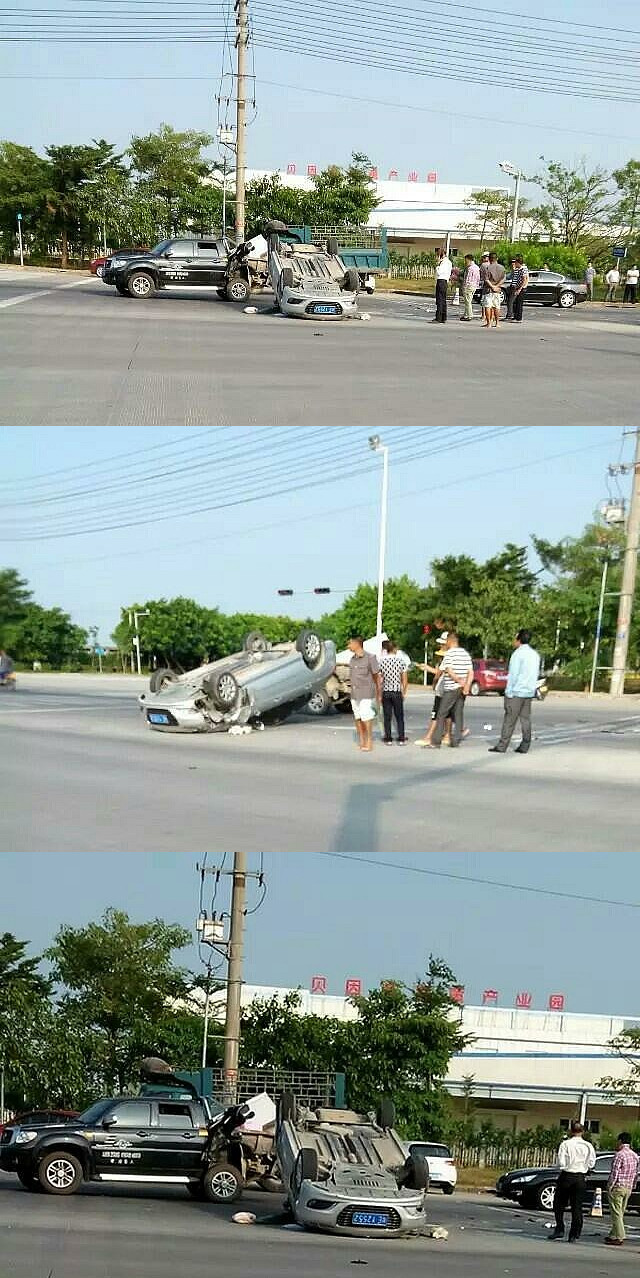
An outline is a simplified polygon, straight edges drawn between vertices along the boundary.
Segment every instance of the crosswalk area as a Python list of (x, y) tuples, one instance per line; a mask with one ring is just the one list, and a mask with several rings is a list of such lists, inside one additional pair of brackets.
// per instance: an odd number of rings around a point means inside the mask
[(589, 723), (579, 720), (575, 722), (561, 722), (533, 731), (533, 738), (537, 745), (549, 746), (604, 736), (624, 737), (636, 735), (640, 735), (640, 714)]

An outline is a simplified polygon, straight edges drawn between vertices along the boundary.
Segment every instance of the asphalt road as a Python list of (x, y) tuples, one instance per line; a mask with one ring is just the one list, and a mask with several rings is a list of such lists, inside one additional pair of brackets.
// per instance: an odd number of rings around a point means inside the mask
[(619, 1272), (636, 1274), (640, 1252), (640, 1230), (631, 1217), (627, 1250), (612, 1252), (601, 1243), (608, 1222), (587, 1220), (580, 1245), (548, 1244), (548, 1217), (527, 1213), (487, 1195), (427, 1196), (426, 1215), (429, 1224), (441, 1224), (450, 1231), (447, 1241), (414, 1238), (405, 1240), (345, 1239), (284, 1229), (278, 1214), (279, 1200), (271, 1195), (247, 1193), (240, 1206), (257, 1214), (257, 1225), (243, 1228), (230, 1222), (234, 1211), (191, 1202), (181, 1191), (126, 1191), (87, 1187), (72, 1199), (26, 1194), (11, 1177), (0, 1175), (0, 1275), (4, 1278), (177, 1278), (197, 1278), (206, 1273), (233, 1278), (300, 1278), (345, 1278), (366, 1266), (370, 1278), (386, 1278), (398, 1267), (405, 1278), (424, 1278), (425, 1273), (442, 1274), (444, 1278), (494, 1278), (505, 1273), (514, 1278), (557, 1278), (557, 1274), (606, 1276)]
[(100, 427), (167, 424), (210, 425), (225, 421), (317, 425), (348, 412), (350, 421), (373, 427), (390, 419), (410, 425), (430, 420), (455, 423), (468, 420), (471, 385), (477, 424), (495, 425), (495, 376), (499, 368), (514, 387), (521, 378), (529, 392), (505, 403), (504, 412), (522, 424), (571, 424), (603, 421), (612, 426), (629, 424), (629, 405), (635, 400), (638, 314), (628, 308), (581, 305), (569, 313), (530, 306), (524, 325), (505, 325), (501, 333), (480, 331), (480, 324), (460, 326), (454, 311), (449, 325), (429, 327), (434, 305), (429, 300), (387, 295), (365, 300), (371, 323), (295, 322), (269, 312), (269, 298), (258, 298), (259, 315), (249, 316), (213, 296), (180, 289), (141, 303), (123, 298), (96, 279), (0, 267), (0, 339), (4, 356), (0, 373), (0, 424), (20, 425), (75, 424)]

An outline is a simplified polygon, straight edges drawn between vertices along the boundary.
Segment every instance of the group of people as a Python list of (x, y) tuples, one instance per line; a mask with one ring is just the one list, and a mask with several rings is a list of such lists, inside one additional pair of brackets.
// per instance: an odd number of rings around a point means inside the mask
[[(380, 659), (365, 650), (363, 636), (355, 635), (350, 638), (348, 646), (352, 654), (350, 665), (351, 701), (360, 751), (373, 751), (373, 727), (377, 714), (376, 703), (382, 706), (384, 745), (393, 745), (393, 726), (395, 721), (397, 744), (407, 745), (404, 711), (404, 701), (408, 688), (408, 671), (411, 661), (392, 640), (384, 640)], [(434, 675), (434, 701), (429, 731), (415, 743), (421, 748), (438, 749), (444, 744), (456, 749), (468, 733), (464, 725), (464, 706), (474, 678), (472, 657), (461, 645), (457, 633), (450, 631), (441, 635), (438, 666), (414, 662), (416, 667)], [(521, 629), (515, 637), (504, 700), (504, 715), (499, 743), (489, 749), (494, 753), (505, 753), (519, 721), (522, 738), (515, 752), (526, 754), (531, 746), (531, 704), (536, 695), (540, 668), (540, 655), (532, 646), (529, 630)]]
[[(635, 304), (637, 300), (637, 295), (640, 278), (640, 268), (636, 265), (628, 268), (625, 274), (625, 278), (623, 298), (623, 304)], [(606, 302), (615, 302), (618, 287), (621, 279), (619, 267), (616, 262), (605, 275), (605, 281), (607, 285)], [(587, 272), (593, 272), (589, 298), (593, 299), (593, 279), (595, 275), (595, 271), (590, 262), (584, 277), (587, 281)]]
[[(596, 1163), (596, 1152), (591, 1142), (585, 1139), (583, 1125), (577, 1120), (571, 1123), (569, 1136), (560, 1144), (557, 1158), (560, 1174), (556, 1185), (554, 1203), (555, 1227), (549, 1236), (550, 1241), (563, 1240), (565, 1233), (564, 1217), (568, 1207), (571, 1213), (568, 1241), (575, 1244), (580, 1237), (583, 1225), (583, 1207), (587, 1175)], [(619, 1134), (609, 1177), (607, 1190), (611, 1222), (609, 1234), (605, 1236), (604, 1241), (607, 1245), (623, 1246), (625, 1239), (624, 1214), (632, 1191), (635, 1187), (640, 1160), (631, 1147), (631, 1135), (626, 1131)]]
[[(460, 299), (463, 313), (459, 317), (462, 322), (472, 322), (474, 317), (472, 306), (474, 296), (480, 288), (483, 324), (484, 328), (499, 327), (503, 294), (507, 302), (507, 321), (522, 322), (524, 304), (529, 278), (528, 269), (521, 255), (515, 255), (511, 261), (511, 280), (506, 284), (506, 269), (498, 260), (496, 252), (483, 252), (479, 265), (471, 252), (465, 255), (465, 266), (460, 289)], [(436, 268), (436, 314), (433, 323), (446, 323), (448, 316), (448, 291), (453, 269), (452, 263), (445, 250), (439, 250)]]

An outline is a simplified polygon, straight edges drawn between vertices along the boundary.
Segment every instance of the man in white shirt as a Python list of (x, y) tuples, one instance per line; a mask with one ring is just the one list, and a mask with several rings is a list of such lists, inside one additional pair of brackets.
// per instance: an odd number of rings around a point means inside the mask
[(557, 1163), (561, 1169), (555, 1191), (554, 1210), (556, 1225), (549, 1237), (551, 1241), (564, 1238), (564, 1215), (568, 1205), (571, 1209), (571, 1222), (568, 1242), (576, 1242), (581, 1235), (583, 1223), (583, 1204), (586, 1176), (596, 1163), (596, 1153), (592, 1144), (583, 1138), (583, 1125), (574, 1119), (571, 1124), (569, 1136), (563, 1140), (558, 1150)]
[(626, 273), (623, 299), (623, 303), (630, 303), (635, 304), (636, 300), (638, 284), (640, 277), (640, 269), (635, 265), (628, 269)]
[(447, 323), (447, 293), (452, 271), (452, 264), (444, 249), (440, 249), (437, 256), (436, 277), (436, 315), (433, 323)]
[(463, 730), (464, 698), (468, 695), (473, 678), (473, 664), (468, 652), (459, 645), (458, 635), (450, 630), (446, 642), (446, 650), (439, 667), (442, 679), (441, 697), (432, 739), (428, 747), (435, 750), (440, 748), (447, 718), (451, 715), (452, 721), (450, 747), (454, 748), (459, 745)]
[(605, 277), (605, 281), (607, 285), (606, 301), (611, 301), (612, 302), (616, 300), (616, 293), (617, 287), (620, 281), (620, 274), (617, 266), (613, 266), (607, 273)]

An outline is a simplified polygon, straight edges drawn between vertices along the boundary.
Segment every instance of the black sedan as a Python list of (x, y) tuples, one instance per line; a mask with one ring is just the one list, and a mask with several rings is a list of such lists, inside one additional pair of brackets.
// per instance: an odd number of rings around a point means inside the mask
[[(526, 1210), (537, 1209), (549, 1212), (553, 1211), (556, 1184), (560, 1173), (559, 1167), (550, 1166), (543, 1168), (514, 1170), (501, 1176), (496, 1183), (496, 1193), (500, 1197), (518, 1201)], [(597, 1155), (595, 1166), (587, 1177), (585, 1206), (589, 1207), (593, 1204), (594, 1191), (598, 1188), (602, 1189), (603, 1206), (606, 1206), (606, 1190), (614, 1154), (609, 1151)], [(630, 1196), (629, 1207), (640, 1212), (640, 1178)]]
[[(586, 284), (572, 279), (560, 273), (547, 270), (531, 270), (529, 277), (529, 282), (526, 292), (526, 304), (539, 304), (550, 307), (556, 304), (563, 309), (568, 309), (580, 302), (586, 301), (588, 296)], [(505, 278), (504, 289), (509, 289), (513, 277), (509, 273)], [(480, 287), (474, 294), (474, 301), (480, 304), (482, 291)], [(501, 295), (501, 304), (506, 306), (506, 296), (504, 290)]]

